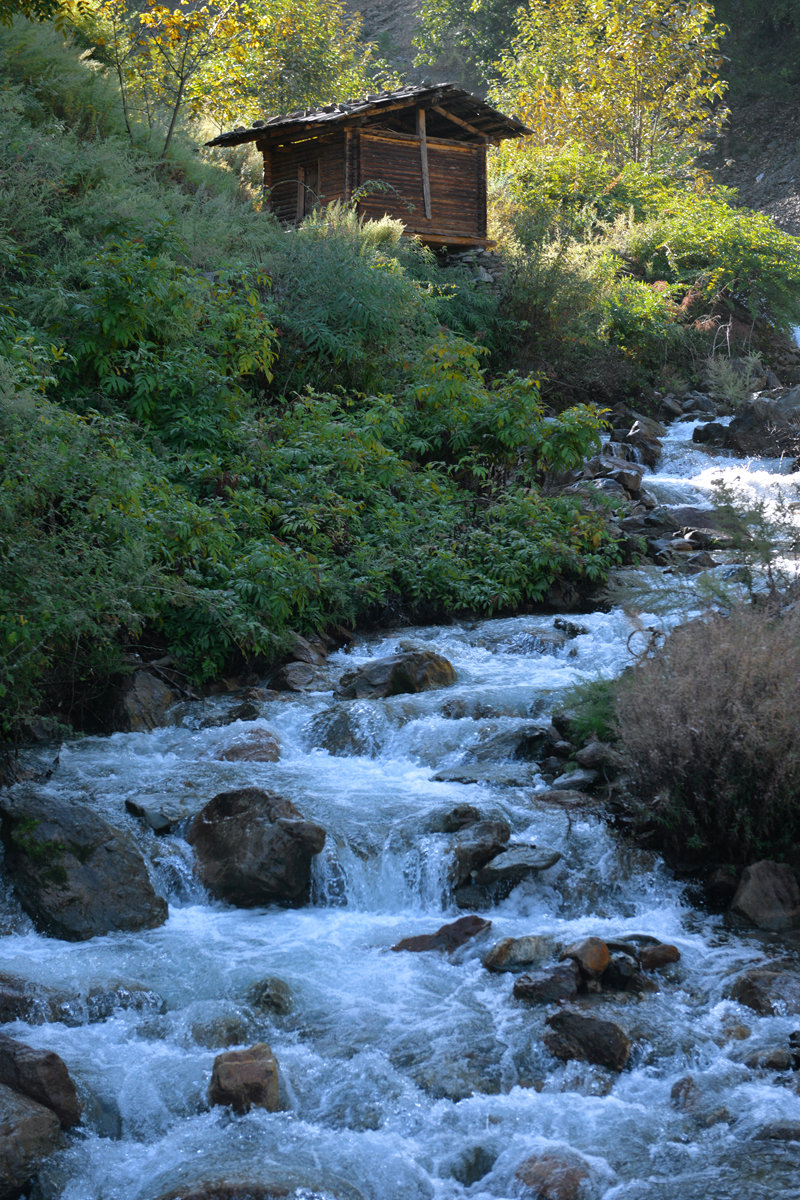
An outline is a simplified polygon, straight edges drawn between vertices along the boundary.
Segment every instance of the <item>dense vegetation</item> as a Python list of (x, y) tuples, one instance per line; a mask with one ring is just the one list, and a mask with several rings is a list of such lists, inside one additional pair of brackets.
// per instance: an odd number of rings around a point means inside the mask
[[(78, 7), (73, 39), (21, 19), (1, 32), (5, 164), (0, 203), (0, 418), (3, 447), (0, 484), (0, 620), (2, 728), (7, 734), (42, 706), (85, 723), (130, 649), (147, 656), (169, 652), (195, 681), (250, 662), (265, 667), (280, 655), (290, 633), (394, 617), (515, 610), (542, 601), (554, 580), (566, 576), (586, 586), (603, 579), (618, 553), (601, 510), (553, 488), (553, 479), (593, 450), (603, 418), (593, 402), (644, 398), (648, 387), (694, 377), (719, 327), (734, 314), (771, 328), (797, 321), (798, 249), (766, 220), (730, 206), (730, 197), (687, 163), (620, 162), (574, 135), (508, 148), (493, 155), (493, 226), (508, 265), (500, 288), (479, 285), (468, 268), (445, 270), (392, 221), (365, 224), (348, 208), (316, 213), (289, 233), (258, 208), (244, 155), (211, 166), (193, 151), (208, 123), (233, 113), (198, 101), (225, 77), (215, 50), (204, 54), (192, 10), (173, 12), (173, 40), (198, 54), (192, 75), (177, 75), (157, 47), (170, 11), (103, 3)], [(302, 4), (247, 9), (283, 88), (280, 106), (331, 99), (388, 77), (338, 5)], [(239, 79), (265, 81), (229, 29)], [(294, 74), (275, 62), (279, 51), (304, 65)], [(268, 108), (269, 95), (244, 97)]]

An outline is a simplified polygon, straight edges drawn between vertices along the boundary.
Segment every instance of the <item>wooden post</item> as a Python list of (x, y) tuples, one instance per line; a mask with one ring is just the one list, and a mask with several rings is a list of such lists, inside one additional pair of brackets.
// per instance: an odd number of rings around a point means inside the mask
[(417, 108), (417, 135), (419, 139), (423, 195), (425, 218), (431, 220), (431, 201), (426, 130), (426, 113), (424, 108)]
[(296, 219), (297, 225), (301, 223), (303, 219), (305, 211), (305, 169), (302, 165), (297, 167), (297, 188), (296, 211)]
[(345, 133), (344, 164), (344, 189), (343, 200), (346, 206), (351, 201), (353, 190), (353, 170), (352, 157), (353, 149), (352, 145), (354, 132), (351, 128), (346, 128)]

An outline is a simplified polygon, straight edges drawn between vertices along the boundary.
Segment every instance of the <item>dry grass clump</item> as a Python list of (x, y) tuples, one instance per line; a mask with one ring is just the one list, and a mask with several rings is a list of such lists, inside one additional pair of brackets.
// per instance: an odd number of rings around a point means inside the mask
[(786, 859), (800, 842), (800, 726), (797, 705), (800, 670), (800, 608), (781, 615), (759, 607), (742, 607), (726, 617), (719, 616), (692, 623), (674, 632), (658, 655), (639, 664), (622, 682), (617, 700), (621, 746), (632, 762), (633, 790), (642, 812), (656, 822), (664, 850), (682, 859), (703, 853), (716, 861), (743, 863), (764, 857)]

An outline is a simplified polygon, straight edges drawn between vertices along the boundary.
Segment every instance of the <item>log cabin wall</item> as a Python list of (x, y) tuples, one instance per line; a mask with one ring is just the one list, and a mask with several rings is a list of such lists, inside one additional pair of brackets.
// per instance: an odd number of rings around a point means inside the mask
[(374, 130), (362, 130), (359, 135), (360, 149), (360, 187), (368, 189), (371, 182), (383, 182), (391, 191), (376, 190), (359, 201), (358, 211), (368, 218), (378, 219), (386, 213), (403, 221), (409, 233), (414, 233), (433, 241), (449, 237), (486, 238), (486, 146), (435, 138), (426, 139), (430, 197), (430, 218), (426, 218), (420, 138), (414, 136)]
[(269, 194), (270, 206), (280, 220), (288, 223), (297, 221), (317, 207), (345, 197), (345, 136), (342, 130), (330, 136), (311, 139), (286, 146), (260, 145), (265, 161), (265, 189)]

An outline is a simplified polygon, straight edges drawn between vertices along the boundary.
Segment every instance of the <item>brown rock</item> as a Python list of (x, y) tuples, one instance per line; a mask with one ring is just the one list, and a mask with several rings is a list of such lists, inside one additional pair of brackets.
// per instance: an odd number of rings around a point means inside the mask
[(735, 978), (728, 991), (728, 997), (748, 1007), (763, 1016), (782, 1015), (800, 1015), (800, 974), (779, 964), (765, 965), (767, 966), (748, 969)]
[(157, 1200), (286, 1200), (297, 1195), (296, 1191), (290, 1192), (288, 1188), (280, 1184), (271, 1184), (256, 1183), (245, 1180), (235, 1181), (219, 1180), (215, 1181), (195, 1181), (188, 1186), (183, 1186), (160, 1196)]
[(447, 660), (431, 651), (410, 651), (375, 660), (355, 670), (343, 673), (334, 694), (340, 699), (382, 698), (405, 693), (415, 693), (450, 686), (455, 682), (455, 670)]
[(598, 977), (610, 963), (610, 955), (609, 948), (603, 940), (597, 937), (590, 937), (578, 942), (574, 943), (564, 948), (560, 957), (573, 959), (577, 962), (582, 972), (589, 976)]
[(794, 873), (788, 864), (763, 860), (745, 868), (731, 904), (731, 911), (745, 917), (759, 928), (776, 931), (800, 927), (800, 891)]
[(524, 1189), (525, 1200), (579, 1200), (584, 1194), (583, 1186), (590, 1178), (590, 1172), (586, 1164), (573, 1160), (569, 1160), (549, 1154), (530, 1157), (518, 1167), (515, 1177)]
[(660, 943), (644, 946), (639, 952), (639, 961), (642, 969), (646, 971), (656, 970), (666, 965), (680, 960), (680, 952), (674, 945)]
[(322, 850), (326, 834), (320, 826), (305, 820), (290, 801), (273, 792), (257, 788), (245, 788), (219, 794), (203, 808), (190, 825), (187, 838), (197, 854), (201, 881), (215, 897), (243, 907), (250, 907), (273, 903), (296, 905), (304, 902), (308, 896), (312, 858)]
[(265, 730), (263, 731), (254, 731), (244, 739), (237, 741), (220, 751), (216, 756), (219, 760), (231, 762), (277, 762), (280, 758), (280, 746), (274, 735)]
[(287, 983), (278, 977), (267, 977), (251, 985), (246, 992), (246, 999), (253, 1007), (263, 1012), (271, 1012), (281, 1015), (286, 1015), (292, 1010), (292, 1000), (291, 991)]
[(0, 1200), (15, 1200), (25, 1184), (36, 1172), (44, 1159), (54, 1152), (60, 1141), (61, 1130), (58, 1118), (52, 1110), (0, 1083)]
[(123, 731), (148, 731), (166, 724), (168, 709), (177, 702), (178, 696), (164, 681), (155, 674), (146, 670), (137, 670), (125, 683), (120, 703), (118, 726)]
[(533, 935), (516, 938), (506, 938), (495, 944), (489, 951), (483, 961), (483, 965), (492, 972), (520, 971), (544, 959), (549, 949), (549, 942), (545, 938)]
[(565, 1061), (573, 1059), (591, 1062), (619, 1072), (627, 1064), (631, 1051), (631, 1042), (621, 1028), (614, 1023), (595, 1016), (565, 1007), (546, 1019), (549, 1030), (544, 1039), (548, 1048), (557, 1057)]
[(541, 971), (522, 974), (514, 982), (513, 993), (516, 998), (535, 1003), (547, 1003), (574, 998), (578, 993), (581, 980), (579, 968), (573, 960)]
[(452, 952), (491, 926), (491, 921), (473, 915), (462, 917), (451, 923), (446, 924), (434, 933), (414, 936), (403, 939), (392, 947), (392, 951), (405, 951), (418, 952), (436, 949)]
[(81, 1107), (74, 1084), (62, 1059), (52, 1051), (40, 1050), (0, 1034), (0, 1082), (55, 1112), (63, 1128), (68, 1128), (79, 1123), (81, 1118)]
[(241, 1115), (254, 1107), (259, 1107), (271, 1112), (279, 1111), (280, 1106), (278, 1075), (278, 1064), (269, 1046), (264, 1043), (259, 1043), (247, 1049), (224, 1052), (215, 1058), (209, 1090), (209, 1102), (213, 1105), (228, 1106)]

